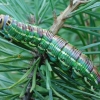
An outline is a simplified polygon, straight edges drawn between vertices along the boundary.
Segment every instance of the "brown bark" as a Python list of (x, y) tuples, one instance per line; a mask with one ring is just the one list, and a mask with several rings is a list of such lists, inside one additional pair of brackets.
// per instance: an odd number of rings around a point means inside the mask
[[(54, 22), (50, 29), (50, 30), (53, 34), (57, 34), (60, 29), (63, 25), (66, 19), (67, 20), (70, 16), (71, 12), (75, 10), (81, 3), (85, 3), (83, 1), (81, 2), (82, 1), (76, 2), (76, 3), (72, 5), (72, 0), (71, 0), (70, 5), (58, 16), (55, 20), (54, 18)], [(85, 2), (86, 2), (86, 1), (85, 0)]]

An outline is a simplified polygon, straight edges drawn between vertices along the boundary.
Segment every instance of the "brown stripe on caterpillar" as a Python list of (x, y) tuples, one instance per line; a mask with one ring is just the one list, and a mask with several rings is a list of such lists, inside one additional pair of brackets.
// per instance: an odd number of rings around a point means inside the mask
[(84, 62), (84, 66), (88, 66), (87, 67), (86, 69), (90, 72), (92, 71), (94, 66), (93, 65), (91, 61), (90, 61), (86, 55), (82, 54), (80, 54), (82, 55), (78, 58), (81, 59), (82, 63)]
[(39, 28), (37, 28), (37, 35), (38, 33), (41, 39), (43, 35), (43, 29)]
[(35, 28), (31, 28), (33, 27), (29, 24), (28, 26), (28, 30), (31, 31)]
[(68, 55), (72, 57), (73, 59), (77, 61), (81, 54), (81, 51), (78, 50), (73, 46), (69, 43), (65, 45), (67, 46), (66, 47)]
[(20, 28), (22, 28), (22, 23), (21, 22), (17, 22), (17, 26)]
[(98, 82), (99, 84), (100, 82), (100, 75), (97, 70), (95, 66), (91, 72), (91, 75), (92, 73), (95, 77), (95, 78)]
[(51, 42), (54, 36), (52, 33), (47, 30), (43, 30), (43, 35), (47, 37), (49, 42)]
[(55, 46), (60, 48), (61, 50), (65, 45), (66, 44), (69, 42), (63, 40), (63, 39), (58, 36), (55, 35), (53, 38), (53, 40), (57, 41), (56, 42)]
[(26, 24), (22, 23), (22, 30), (26, 30), (27, 28)]
[(71, 54), (73, 58), (77, 61), (81, 55), (83, 53), (77, 49), (77, 48), (73, 46), (71, 50), (72, 52), (72, 54)]

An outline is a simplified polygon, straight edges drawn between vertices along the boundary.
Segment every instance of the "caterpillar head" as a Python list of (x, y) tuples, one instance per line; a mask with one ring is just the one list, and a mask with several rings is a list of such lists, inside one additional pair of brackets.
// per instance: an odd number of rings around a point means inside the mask
[(4, 21), (4, 15), (0, 15), (0, 29), (4, 28), (3, 27)]
[(10, 17), (7, 15), (0, 15), (0, 31), (2, 29), (7, 25), (11, 23)]

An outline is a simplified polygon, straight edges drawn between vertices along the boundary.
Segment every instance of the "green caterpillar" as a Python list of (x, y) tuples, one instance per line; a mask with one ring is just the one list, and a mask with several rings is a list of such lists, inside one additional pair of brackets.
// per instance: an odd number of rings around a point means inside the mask
[(65, 41), (61, 38), (56, 35), (54, 35), (50, 32), (47, 30), (39, 28), (35, 26), (29, 25), (31, 24), (26, 24), (19, 22), (18, 22), (12, 18), (7, 15), (0, 15), (0, 29), (3, 33), (5, 36), (7, 33), (10, 37), (16, 40), (21, 42), (25, 42), (31, 45), (35, 44), (41, 53), (43, 53), (45, 52), (49, 57), (51, 61), (55, 62), (55, 61), (59, 62), (60, 65), (66, 67), (68, 69), (72, 68), (76, 74), (81, 76), (85, 78), (86, 83), (92, 86), (98, 86), (98, 85), (100, 82), (100, 74), (98, 74), (98, 72), (94, 67), (94, 66), (87, 56), (83, 54), (82, 53), (82, 52), (77, 49), (69, 43)]

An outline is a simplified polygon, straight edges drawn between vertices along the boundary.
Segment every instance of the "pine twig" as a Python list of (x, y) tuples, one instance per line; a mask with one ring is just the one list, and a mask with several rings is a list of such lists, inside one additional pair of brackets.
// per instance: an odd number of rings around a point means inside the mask
[(58, 16), (56, 20), (56, 22), (55, 20), (53, 24), (50, 29), (50, 30), (53, 34), (57, 34), (60, 29), (63, 25), (66, 19), (68, 19), (71, 12), (75, 10), (80, 4), (85, 3), (88, 1), (86, 0), (73, 0), (75, 1), (71, 0), (70, 1), (70, 5), (61, 13), (62, 14)]

